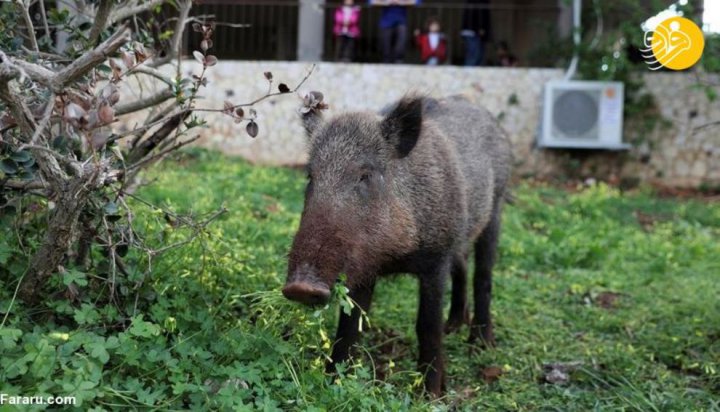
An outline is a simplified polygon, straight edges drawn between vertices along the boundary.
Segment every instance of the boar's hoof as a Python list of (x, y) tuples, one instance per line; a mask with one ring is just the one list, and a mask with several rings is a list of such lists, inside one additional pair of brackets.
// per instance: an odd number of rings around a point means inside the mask
[(464, 324), (470, 325), (471, 323), (470, 315), (469, 311), (466, 307), (460, 316), (452, 313), (445, 324), (445, 333), (448, 334), (453, 333), (460, 329)]
[(300, 302), (308, 305), (321, 304), (326, 303), (330, 297), (330, 291), (326, 286), (308, 283), (306, 282), (299, 281), (286, 284), (282, 291), (283, 295), (288, 299)]
[(472, 345), (470, 350), (479, 349), (490, 349), (496, 347), (496, 343), (492, 327), (492, 325), (481, 329), (478, 325), (472, 325), (470, 334), (468, 339), (468, 343)]

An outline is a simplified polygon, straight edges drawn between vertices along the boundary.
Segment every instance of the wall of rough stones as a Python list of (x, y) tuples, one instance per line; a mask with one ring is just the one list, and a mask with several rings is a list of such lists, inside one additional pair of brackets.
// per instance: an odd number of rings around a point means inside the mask
[[(649, 91), (655, 96), (663, 121), (648, 135), (639, 137), (632, 125), (643, 119), (626, 119), (625, 141), (640, 140), (634, 149), (626, 152), (578, 151), (537, 149), (534, 144), (539, 127), (541, 94), (545, 82), (562, 77), (563, 71), (556, 69), (520, 68), (469, 68), (449, 66), (433, 67), (401, 65), (319, 63), (300, 91), (301, 95), (311, 90), (322, 91), (330, 108), (327, 115), (349, 110), (377, 110), (411, 90), (437, 96), (463, 93), (483, 105), (496, 115), (514, 143), (517, 176), (560, 177), (566, 176), (635, 181), (656, 181), (665, 185), (678, 186), (720, 185), (720, 126), (697, 128), (709, 122), (720, 120), (720, 101), (710, 102), (704, 92), (693, 86), (696, 80), (692, 73), (647, 73), (645, 82)], [(285, 95), (267, 99), (256, 106), (260, 134), (253, 140), (244, 131), (244, 125), (237, 125), (228, 117), (215, 112), (205, 115), (210, 127), (201, 130), (202, 137), (199, 144), (242, 157), (259, 164), (286, 165), (301, 165), (306, 159), (304, 134), (296, 111), (301, 102), (299, 96)], [(302, 62), (275, 62), (223, 61), (208, 71), (209, 86), (200, 93), (205, 97), (197, 103), (199, 107), (221, 108), (225, 99), (236, 103), (247, 102), (267, 92), (267, 83), (262, 72), (272, 71), (276, 83), (285, 82), (292, 88), (306, 75), (310, 65)], [(183, 71), (199, 73), (199, 68), (192, 62), (186, 62)]]

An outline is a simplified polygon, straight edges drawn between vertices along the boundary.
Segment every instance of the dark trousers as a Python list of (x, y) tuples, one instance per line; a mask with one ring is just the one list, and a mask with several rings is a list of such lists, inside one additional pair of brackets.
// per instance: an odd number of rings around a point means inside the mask
[(464, 66), (477, 66), (481, 65), (484, 57), (484, 46), (481, 38), (477, 34), (472, 36), (463, 36), (463, 38), (465, 49), (465, 53)]
[(350, 62), (353, 60), (354, 54), (354, 46), (355, 38), (345, 35), (340, 35), (336, 37), (335, 61)]
[(402, 63), (404, 58), (407, 38), (407, 26), (403, 24), (387, 28), (381, 28), (381, 36), (383, 56), (383, 62), (388, 63)]

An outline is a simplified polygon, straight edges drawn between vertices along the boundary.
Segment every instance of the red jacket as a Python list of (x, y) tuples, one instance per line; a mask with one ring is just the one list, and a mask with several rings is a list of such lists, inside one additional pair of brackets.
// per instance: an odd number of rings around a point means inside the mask
[(433, 50), (430, 45), (429, 37), (428, 33), (423, 33), (415, 36), (416, 45), (420, 50), (422, 62), (427, 62), (431, 57), (435, 57), (438, 59), (438, 63), (442, 63), (446, 60), (447, 46), (447, 41), (444, 34), (440, 33), (440, 38), (437, 47)]
[(344, 14), (342, 9), (346, 6), (342, 6), (336, 9), (334, 17), (334, 25), (333, 32), (335, 36), (339, 36), (343, 34), (353, 38), (356, 38), (360, 36), (359, 19), (360, 21), (360, 8), (357, 6), (351, 6), (352, 13), (350, 13), (349, 20), (347, 27), (347, 32), (343, 33)]

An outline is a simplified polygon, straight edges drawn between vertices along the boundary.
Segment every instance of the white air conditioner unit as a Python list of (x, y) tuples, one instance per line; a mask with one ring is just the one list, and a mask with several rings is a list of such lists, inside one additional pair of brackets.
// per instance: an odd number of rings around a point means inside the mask
[(551, 81), (545, 84), (542, 126), (538, 142), (539, 147), (556, 148), (606, 149), (617, 150), (626, 149), (630, 147), (622, 141), (624, 85), (620, 82), (580, 81)]

